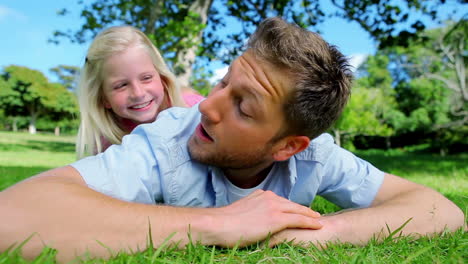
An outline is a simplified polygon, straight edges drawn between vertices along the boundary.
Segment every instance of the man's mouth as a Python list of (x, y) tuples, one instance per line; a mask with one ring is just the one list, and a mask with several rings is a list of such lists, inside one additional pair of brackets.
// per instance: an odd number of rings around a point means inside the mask
[(206, 142), (212, 142), (214, 141), (212, 137), (208, 134), (201, 123), (197, 126), (196, 131), (196, 133), (198, 137), (202, 140)]
[(139, 110), (143, 109), (148, 106), (154, 101), (152, 100), (145, 102), (140, 104), (134, 105), (128, 108), (135, 110)]

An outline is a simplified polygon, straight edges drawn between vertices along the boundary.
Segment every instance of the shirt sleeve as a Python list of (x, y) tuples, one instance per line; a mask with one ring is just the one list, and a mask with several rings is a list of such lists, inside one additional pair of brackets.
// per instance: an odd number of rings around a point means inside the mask
[(104, 194), (126, 201), (150, 204), (162, 199), (162, 193), (160, 185), (160, 179), (157, 161), (154, 155), (144, 130), (141, 129), (129, 135), (125, 136), (121, 145), (113, 145), (104, 152), (95, 156), (87, 157), (70, 165), (77, 169), (89, 187)]
[(331, 152), (323, 167), (323, 177), (318, 192), (319, 195), (343, 208), (357, 208), (370, 206), (376, 195), (383, 181), (384, 173), (368, 162), (359, 158), (350, 152), (333, 144)]

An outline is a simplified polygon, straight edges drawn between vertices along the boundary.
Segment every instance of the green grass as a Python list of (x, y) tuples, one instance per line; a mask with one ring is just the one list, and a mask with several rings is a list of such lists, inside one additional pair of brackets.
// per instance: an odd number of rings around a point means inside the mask
[[(344, 244), (328, 245), (327, 250), (319, 250), (315, 247), (301, 248), (286, 243), (273, 248), (269, 248), (256, 245), (241, 249), (228, 249), (190, 244), (183, 251), (170, 248), (149, 249), (141, 253), (131, 254), (120, 253), (110, 260), (82, 260), (83, 263), (236, 263), (465, 263), (468, 258), (468, 236), (465, 231), (460, 230), (454, 233), (448, 233), (432, 238), (425, 237), (416, 240), (394, 237), (382, 242), (371, 241), (368, 245), (361, 247)], [(369, 150), (357, 152), (358, 156), (370, 161), (377, 167), (383, 170), (409, 179), (438, 190), (458, 205), (466, 214), (468, 206), (468, 153), (445, 157), (413, 151), (397, 150), (385, 151)], [(74, 137), (58, 137), (51, 135), (31, 135), (23, 133), (0, 132), (0, 191), (25, 178), (54, 167), (62, 166), (74, 161)], [(19, 250), (11, 250), (0, 254), (0, 264), (9, 263), (55, 263), (55, 250), (46, 247), (38, 258), (29, 262), (23, 259)], [(323, 213), (334, 212), (337, 207), (318, 197), (312, 207)]]
[(74, 147), (75, 137), (69, 136), (63, 136), (59, 137), (49, 134), (42, 134), (32, 135), (25, 133), (18, 133), (4, 132), (0, 131), (0, 191), (13, 184), (28, 177), (49, 169), (69, 164), (75, 160)]
[(418, 151), (407, 151), (403, 150), (392, 150), (388, 151), (376, 150), (358, 151), (356, 154), (360, 157), (372, 163), (378, 168), (382, 170), (405, 178), (432, 188), (438, 191), (455, 203), (466, 212), (468, 207), (468, 153), (463, 153), (455, 155), (442, 157), (440, 155), (432, 153), (426, 153)]

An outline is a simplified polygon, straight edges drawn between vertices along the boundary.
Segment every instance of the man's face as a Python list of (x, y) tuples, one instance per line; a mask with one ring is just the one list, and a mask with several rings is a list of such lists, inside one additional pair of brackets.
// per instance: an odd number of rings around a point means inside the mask
[(290, 80), (285, 73), (255, 58), (248, 50), (231, 64), (229, 71), (223, 79), (212, 91), (206, 100), (199, 104), (199, 109), (202, 115), (200, 123), (191, 137), (188, 144), (190, 154), (195, 160), (225, 169), (242, 169), (249, 168), (259, 165), (274, 162), (273, 155), (275, 148), (275, 138), (279, 133), (284, 125), (284, 114), (282, 110), (282, 104), (286, 96), (287, 87), (290, 87)]

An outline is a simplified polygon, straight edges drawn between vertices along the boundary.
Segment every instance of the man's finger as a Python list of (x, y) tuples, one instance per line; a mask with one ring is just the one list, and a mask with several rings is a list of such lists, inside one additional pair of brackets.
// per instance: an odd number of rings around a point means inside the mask
[(287, 229), (295, 228), (306, 229), (319, 229), (323, 227), (323, 226), (317, 218), (312, 218), (298, 214), (285, 214), (282, 218), (283, 224), (282, 222), (283, 226), (280, 230)]
[(310, 208), (296, 203), (288, 200), (280, 196), (281, 200), (281, 211), (285, 213), (298, 214), (305, 215), (305, 216), (317, 218), (321, 216), (320, 213), (315, 211)]

